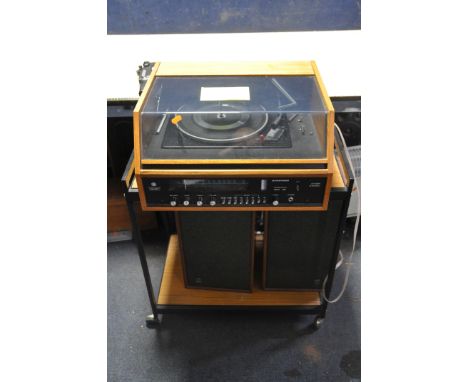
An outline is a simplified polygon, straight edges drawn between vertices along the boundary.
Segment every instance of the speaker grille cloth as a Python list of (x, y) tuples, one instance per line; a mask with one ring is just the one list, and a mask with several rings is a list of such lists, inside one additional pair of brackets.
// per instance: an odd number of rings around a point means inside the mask
[(267, 244), (265, 282), (265, 287), (273, 289), (320, 289), (325, 276), (328, 272), (333, 254), (334, 245), (338, 232), (338, 228), (341, 210), (343, 204), (342, 200), (331, 200), (327, 211), (319, 212), (314, 211), (306, 212), (268, 212)]
[(187, 286), (228, 289), (250, 290), (251, 284), (253, 226), (253, 214), (249, 212), (182, 212), (178, 214), (179, 224), (179, 239), (181, 240), (184, 259)]

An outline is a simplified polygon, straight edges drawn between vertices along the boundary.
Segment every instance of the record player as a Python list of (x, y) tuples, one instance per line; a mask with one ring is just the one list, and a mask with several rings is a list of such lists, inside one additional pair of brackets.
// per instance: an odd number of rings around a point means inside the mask
[(156, 63), (134, 111), (134, 138), (135, 170), (143, 210), (168, 210), (183, 211), (212, 210), (327, 210), (334, 167), (333, 147), (334, 111), (315, 63), (311, 61), (289, 62), (172, 63), (168, 62)]

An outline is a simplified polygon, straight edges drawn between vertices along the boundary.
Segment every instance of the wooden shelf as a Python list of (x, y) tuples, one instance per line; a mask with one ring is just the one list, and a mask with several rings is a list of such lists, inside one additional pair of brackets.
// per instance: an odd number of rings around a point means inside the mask
[[(120, 179), (107, 179), (107, 233), (114, 233), (122, 231), (132, 231), (131, 219), (129, 215), (126, 201), (124, 196)], [(143, 230), (148, 229), (157, 228), (157, 223), (154, 214), (143, 212), (139, 206), (136, 211), (139, 225)]]
[(176, 235), (171, 235), (167, 252), (166, 262), (162, 278), (157, 304), (160, 305), (166, 305), (213, 306), (221, 306), (225, 307), (230, 306), (283, 307), (314, 307), (320, 305), (320, 297), (318, 292), (304, 291), (266, 291), (256, 286), (252, 293), (209, 290), (185, 288), (182, 266), (178, 248), (178, 240)]

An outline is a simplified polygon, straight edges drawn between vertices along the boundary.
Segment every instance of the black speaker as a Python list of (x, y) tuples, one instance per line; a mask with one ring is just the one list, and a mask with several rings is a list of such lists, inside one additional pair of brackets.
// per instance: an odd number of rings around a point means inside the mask
[(133, 110), (136, 102), (128, 100), (117, 100), (113, 101), (109, 100), (107, 104), (107, 148), (108, 170), (108, 177), (116, 178), (120, 180), (133, 149)]
[(185, 287), (247, 291), (252, 291), (254, 239), (254, 212), (201, 212), (176, 212), (176, 219), (179, 242), (179, 247), (182, 257), (184, 269)]
[(361, 101), (360, 97), (332, 97), (333, 105), (335, 109), (335, 120), (341, 130), (347, 146), (356, 146), (361, 144)]
[(265, 231), (263, 285), (265, 289), (316, 290), (320, 290), (325, 277), (329, 271), (334, 253), (340, 222), (341, 215), (344, 204), (344, 200), (329, 200), (328, 211), (267, 212), (265, 222)]

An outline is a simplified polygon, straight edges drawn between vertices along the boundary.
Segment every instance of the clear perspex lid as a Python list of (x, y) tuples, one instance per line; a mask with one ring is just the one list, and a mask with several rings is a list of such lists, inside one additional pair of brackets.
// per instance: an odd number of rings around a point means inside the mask
[(326, 158), (327, 146), (327, 112), (315, 76), (175, 76), (173, 77), (156, 77), (149, 92), (140, 114), (140, 150), (142, 163), (152, 163), (153, 160), (197, 159), (309, 159)]

